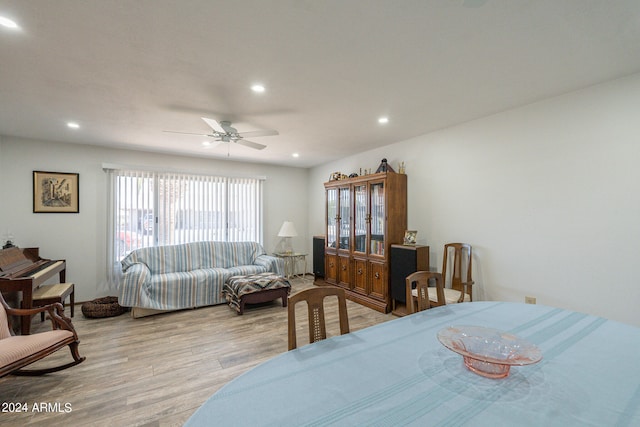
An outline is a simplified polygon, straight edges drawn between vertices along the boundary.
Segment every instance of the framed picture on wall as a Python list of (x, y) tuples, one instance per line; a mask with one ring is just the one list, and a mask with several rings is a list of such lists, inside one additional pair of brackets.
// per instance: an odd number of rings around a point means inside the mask
[(42, 171), (33, 171), (33, 213), (79, 213), (79, 173), (74, 173), (52, 172)]

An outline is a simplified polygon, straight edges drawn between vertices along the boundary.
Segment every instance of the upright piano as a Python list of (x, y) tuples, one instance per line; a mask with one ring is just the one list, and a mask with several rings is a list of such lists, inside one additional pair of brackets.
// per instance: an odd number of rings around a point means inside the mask
[[(0, 250), (0, 291), (4, 293), (21, 293), (21, 300), (20, 307), (25, 308), (32, 308), (32, 292), (58, 272), (60, 283), (64, 283), (66, 279), (66, 260), (54, 260), (44, 259), (39, 256), (39, 248), (24, 248), (12, 247)], [(27, 335), (30, 331), (31, 318), (24, 315), (21, 319), (21, 335)]]

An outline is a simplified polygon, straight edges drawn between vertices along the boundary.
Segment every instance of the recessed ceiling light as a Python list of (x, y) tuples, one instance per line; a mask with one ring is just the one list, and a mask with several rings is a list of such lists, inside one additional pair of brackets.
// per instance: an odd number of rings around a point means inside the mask
[(68, 122), (67, 125), (69, 128), (76, 129), (77, 129), (81, 126), (78, 123), (74, 122)]
[(11, 29), (17, 29), (19, 28), (18, 24), (14, 21), (10, 19), (3, 16), (0, 16), (0, 25)]
[(211, 146), (213, 144), (209, 141), (203, 141), (202, 143), (202, 147), (203, 146), (207, 148)]
[(299, 157), (299, 153), (294, 153), (291, 155), (295, 158), (298, 158)]
[(381, 124), (387, 124), (389, 121), (388, 117), (381, 117), (378, 119), (378, 123)]
[(261, 93), (265, 92), (265, 87), (261, 84), (255, 84), (251, 86), (252, 91), (256, 92), (257, 93)]

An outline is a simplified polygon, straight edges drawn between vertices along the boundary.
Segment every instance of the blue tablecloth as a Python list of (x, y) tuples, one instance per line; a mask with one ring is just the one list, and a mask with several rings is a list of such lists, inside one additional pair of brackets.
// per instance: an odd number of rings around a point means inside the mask
[[(602, 318), (545, 306), (495, 302), (474, 302), (439, 307), (299, 348), (276, 357), (241, 375), (214, 394), (187, 422), (187, 426), (229, 425), (238, 426), (300, 426), (304, 425), (387, 426), (407, 425), (426, 426), (640, 426), (640, 329)], [(443, 347), (437, 339), (437, 332), (450, 325), (477, 325), (508, 331), (537, 345), (543, 353), (543, 360), (534, 365), (512, 367), (510, 375), (503, 379), (490, 379), (479, 376), (466, 369), (460, 356)]]

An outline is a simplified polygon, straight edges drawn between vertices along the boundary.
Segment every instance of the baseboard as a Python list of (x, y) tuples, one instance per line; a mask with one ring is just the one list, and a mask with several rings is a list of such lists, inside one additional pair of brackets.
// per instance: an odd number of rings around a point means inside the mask
[(168, 312), (172, 311), (174, 310), (159, 310), (146, 308), (136, 307), (132, 307), (131, 310), (131, 317), (134, 318), (138, 318), (145, 317)]

